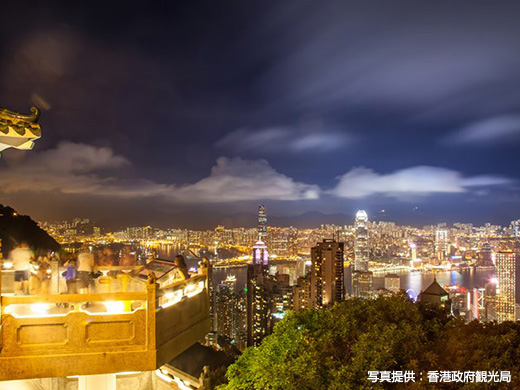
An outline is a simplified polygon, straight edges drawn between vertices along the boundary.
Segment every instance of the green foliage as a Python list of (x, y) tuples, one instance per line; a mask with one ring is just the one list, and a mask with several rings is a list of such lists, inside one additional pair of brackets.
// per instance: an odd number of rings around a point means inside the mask
[[(219, 390), (265, 389), (321, 389), (325, 390), (354, 389), (440, 389), (463, 388), (472, 389), (501, 388), (494, 384), (491, 388), (481, 384), (428, 384), (425, 376), (429, 370), (471, 371), (480, 370), (492, 371), (503, 370), (511, 371), (513, 381), (520, 381), (520, 337), (520, 325), (513, 323), (499, 324), (480, 324), (476, 322), (466, 325), (462, 321), (448, 317), (446, 313), (433, 307), (426, 307), (413, 304), (403, 295), (392, 297), (384, 297), (373, 300), (350, 300), (321, 311), (308, 311), (300, 313), (291, 313), (275, 327), (273, 334), (265, 338), (259, 347), (246, 349), (245, 353), (227, 370), (228, 384), (220, 386)], [(422, 371), (425, 382), (401, 384), (375, 384), (367, 380), (368, 371), (378, 371), (413, 370), (418, 376)], [(515, 385), (505, 383), (503, 388), (520, 388), (520, 384)]]

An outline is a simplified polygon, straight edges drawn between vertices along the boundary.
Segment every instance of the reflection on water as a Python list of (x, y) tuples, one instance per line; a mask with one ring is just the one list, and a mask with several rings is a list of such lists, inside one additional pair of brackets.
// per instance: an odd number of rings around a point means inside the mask
[[(470, 269), (459, 271), (447, 271), (435, 273), (438, 282), (441, 286), (448, 285), (458, 285), (468, 289), (484, 287), (494, 275), (494, 269), (490, 268), (486, 269)], [(434, 273), (410, 272), (399, 274), (402, 289), (407, 290), (412, 290), (417, 294), (428, 287), (432, 282), (434, 278)], [(218, 268), (213, 270), (213, 283), (216, 285), (222, 282), (230, 275), (236, 277), (238, 290), (246, 286), (247, 268), (245, 267), (227, 268)], [(182, 248), (172, 245), (161, 245), (157, 250), (160, 258), (172, 259)], [(374, 285), (374, 289), (384, 287), (384, 279), (385, 273), (378, 273), (373, 277)], [(345, 284), (347, 292), (351, 294), (351, 267), (345, 267)], [(187, 263), (188, 267), (197, 267), (197, 260), (187, 258)], [(283, 263), (284, 267), (295, 267), (296, 263)]]
[[(440, 272), (435, 275), (440, 286), (457, 284), (468, 289), (484, 287), (494, 275), (494, 269), (486, 269), (476, 270), (470, 269), (459, 272), (455, 271)], [(434, 278), (434, 273), (409, 272), (400, 274), (401, 288), (407, 290), (412, 289), (417, 294), (426, 289), (432, 282)], [(214, 283), (217, 284), (225, 280), (228, 275), (232, 275), (236, 277), (237, 281), (237, 288), (244, 288), (246, 283), (247, 274), (246, 267), (239, 267), (241, 268), (214, 269)], [(347, 291), (351, 294), (351, 269), (349, 267), (345, 269), (345, 283)], [(379, 274), (374, 277), (374, 289), (384, 287), (384, 274)]]
[[(484, 287), (494, 275), (494, 269), (491, 268), (487, 269), (470, 269), (459, 271), (449, 271), (439, 272), (435, 275), (439, 284), (442, 286), (447, 285), (458, 285), (468, 289)], [(433, 281), (434, 277), (434, 273), (410, 272), (400, 275), (401, 288), (407, 290), (411, 289), (417, 294), (428, 287)], [(384, 287), (384, 274), (377, 274), (374, 278), (374, 288)]]

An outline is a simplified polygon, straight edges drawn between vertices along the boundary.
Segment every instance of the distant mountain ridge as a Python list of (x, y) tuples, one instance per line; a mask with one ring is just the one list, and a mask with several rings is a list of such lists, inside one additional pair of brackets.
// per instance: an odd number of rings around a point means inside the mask
[(0, 237), (2, 244), (2, 254), (5, 259), (11, 251), (19, 242), (26, 241), (30, 247), (38, 251), (45, 250), (57, 251), (61, 248), (57, 241), (42, 229), (28, 216), (18, 214), (13, 208), (0, 204)]
[[(196, 214), (191, 211), (177, 213), (150, 213), (147, 219), (140, 222), (132, 221), (126, 221), (119, 218), (116, 225), (111, 218), (102, 219), (97, 221), (101, 226), (111, 229), (121, 229), (132, 226), (144, 226), (148, 225), (160, 228), (175, 228), (197, 230), (212, 230), (218, 225), (222, 225), (228, 228), (235, 228), (239, 227), (252, 228), (257, 226), (257, 214), (245, 212), (239, 213), (227, 214), (211, 211), (200, 212)], [(293, 216), (285, 216), (267, 215), (268, 221), (268, 226), (281, 227), (314, 228), (318, 227), (322, 224), (351, 225), (354, 221), (354, 216), (342, 214), (328, 214), (312, 211)]]

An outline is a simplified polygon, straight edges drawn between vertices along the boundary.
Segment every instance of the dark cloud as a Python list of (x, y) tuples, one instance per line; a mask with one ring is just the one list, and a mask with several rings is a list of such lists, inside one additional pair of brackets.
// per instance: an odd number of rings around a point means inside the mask
[[(185, 198), (206, 204), (231, 200), (226, 207), (230, 213), (259, 198), (284, 199), (276, 212), (296, 213), (310, 210), (341, 211), (362, 205), (350, 196), (341, 201), (319, 190), (333, 187), (338, 195), (368, 193), (358, 200), (388, 208), (388, 194), (428, 193), (427, 202), (440, 215), (452, 214), (442, 197), (455, 192), (453, 201), (475, 218), (481, 213), (515, 220), (520, 212), (520, 201), (511, 201), (496, 214), (494, 200), (509, 199), (509, 181), (519, 181), (517, 143), (520, 106), (520, 56), (518, 49), (520, 7), (517, 2), (467, 1), (448, 3), (330, 1), (325, 3), (304, 0), (290, 3), (266, 2), (192, 4), (173, 2), (146, 7), (134, 2), (81, 6), (73, 4), (12, 2), (3, 6), (0, 28), (0, 104), (24, 112), (31, 103), (42, 108), (43, 136), (29, 155), (7, 153), (1, 167), (4, 194), (34, 190), (28, 177), (45, 193), (95, 197), (98, 209), (114, 210), (114, 220), (122, 215), (114, 208), (101, 207), (102, 199), (157, 198), (166, 215), (170, 209), (187, 210)], [(398, 179), (433, 178), (429, 185), (396, 187)], [(490, 204), (470, 211), (461, 205), (471, 197)], [(475, 182), (490, 194), (478, 197)], [(359, 166), (371, 167), (373, 171), (356, 171)], [(340, 186), (334, 178), (342, 175)]]
[[(318, 198), (320, 191), (317, 186), (300, 183), (276, 171), (264, 160), (244, 160), (240, 158), (231, 159), (224, 157), (219, 157), (209, 176), (191, 184), (182, 185), (157, 183), (147, 178), (122, 179), (115, 170), (131, 164), (126, 158), (115, 154), (111, 148), (66, 142), (62, 142), (54, 149), (29, 154), (22, 160), (7, 161), (6, 166), (0, 170), (0, 194), (10, 194), (22, 192), (30, 192), (38, 194), (78, 194), (109, 198), (144, 198), (159, 197), (164, 201), (170, 203), (228, 203), (240, 201), (276, 200), (293, 201)], [(108, 169), (111, 174), (105, 174)]]
[(357, 137), (346, 131), (342, 131), (337, 129), (326, 129), (322, 123), (318, 121), (316, 122), (306, 122), (299, 126), (277, 126), (258, 129), (241, 128), (226, 135), (216, 143), (217, 147), (233, 154), (240, 153), (267, 155), (279, 153), (297, 154), (309, 152), (320, 154), (333, 152), (347, 149), (358, 141)]

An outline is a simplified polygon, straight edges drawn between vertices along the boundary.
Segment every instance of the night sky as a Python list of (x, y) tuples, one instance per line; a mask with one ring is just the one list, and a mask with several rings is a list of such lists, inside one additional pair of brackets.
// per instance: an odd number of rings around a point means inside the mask
[(505, 223), (520, 218), (519, 174), (520, 148), (520, 3), (481, 1), (435, 2), (401, 1), (297, 1), (240, 1), (88, 2), (34, 2), (12, 1), (2, 4), (0, 27), (0, 107), (28, 113), (31, 105), (41, 107), (43, 135), (32, 151), (5, 150), (0, 161), (0, 201), (43, 221), (87, 216), (105, 225), (149, 225), (212, 228), (216, 223), (247, 224), (246, 213), (255, 213), (257, 204), (266, 203), (270, 217), (292, 216), (296, 225), (300, 214), (317, 211), (315, 225), (339, 219), (351, 224), (357, 208), (367, 209), (370, 218), (420, 225), (441, 222)]

